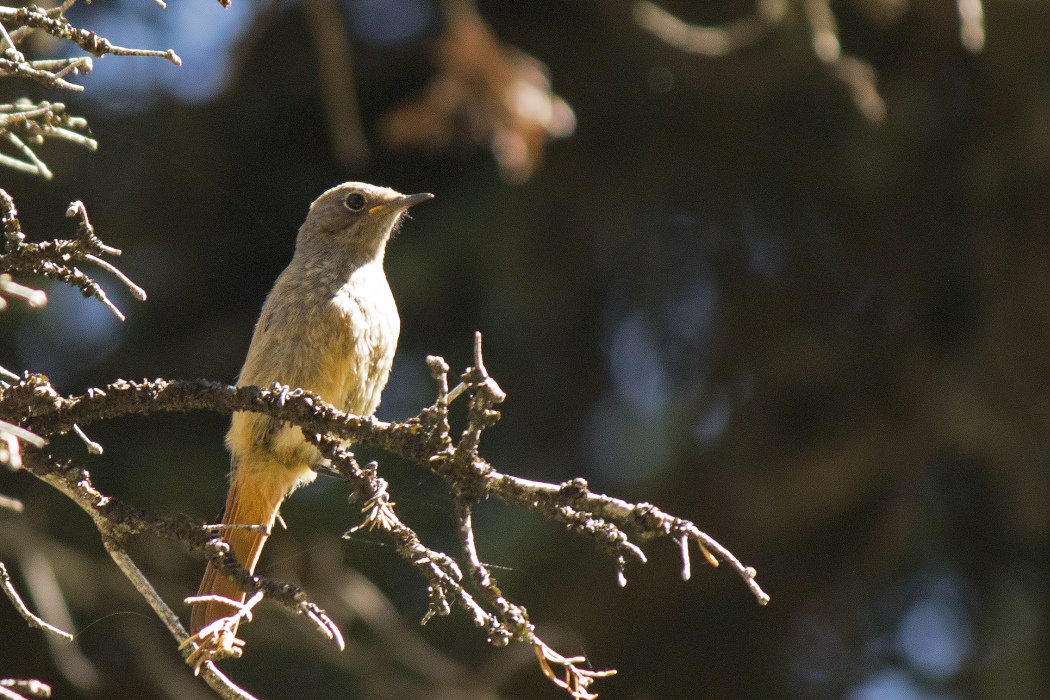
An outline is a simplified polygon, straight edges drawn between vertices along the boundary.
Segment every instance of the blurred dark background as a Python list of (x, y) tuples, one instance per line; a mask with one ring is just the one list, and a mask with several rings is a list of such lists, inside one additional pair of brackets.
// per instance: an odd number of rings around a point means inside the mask
[[(144, 0), (95, 1), (68, 16), (120, 45), (176, 49), (186, 64), (110, 56), (97, 61), (83, 97), (59, 96), (93, 125), (97, 154), (53, 144), (40, 152), (57, 176), (50, 184), (3, 171), (30, 240), (66, 236), (65, 205), (82, 198), (103, 240), (124, 250), (119, 266), (151, 295), (137, 304), (110, 278), (101, 281), (129, 318), (120, 325), (100, 303), (50, 284), (48, 307), (31, 312), (15, 301), (1, 317), (0, 365), (47, 373), (63, 393), (141, 377), (236, 379), (262, 299), (286, 262), (310, 200), (332, 185), (351, 178), (434, 195), (390, 245), (386, 267), (402, 316), (402, 339), (379, 416), (406, 419), (434, 400), (424, 356), (442, 354), (457, 371), (469, 363), (473, 330), (484, 333), (486, 365), (509, 395), (500, 424), (486, 433), (481, 451), (501, 470), (550, 482), (583, 475), (593, 488), (690, 518), (756, 569), (773, 602), (762, 609), (732, 572), (696, 563), (693, 579), (683, 584), (675, 547), (653, 542), (648, 566), (629, 565), (627, 588), (618, 589), (612, 561), (536, 516), (490, 502), (477, 516), (480, 554), (554, 647), (620, 673), (596, 686), (603, 698), (930, 700), (1050, 698), (1047, 577), (1050, 570), (1050, 5), (1034, 0), (987, 0), (983, 51), (964, 48), (956, 4), (947, 0), (835, 0), (839, 38), (844, 54), (871, 63), (885, 108), (884, 120), (860, 110), (848, 84), (813, 54), (811, 23), (800, 1), (765, 38), (718, 59), (692, 55), (649, 34), (625, 0), (479, 2), (475, 18), (466, 3), (423, 0), (310, 0), (266, 6), (238, 0), (227, 10), (205, 0), (172, 0), (165, 11)], [(343, 489), (325, 479), (292, 497), (259, 571), (302, 582), (342, 624), (351, 649), (336, 655), (306, 623), (267, 603), (245, 629), (247, 658), (223, 664), (234, 679), (264, 698), (560, 698), (525, 648), (492, 649), (461, 613), (417, 627), (427, 602), (424, 584), (376, 534), (337, 538), (360, 517)], [(27, 503), (22, 516), (0, 511), (0, 552), (21, 587), (62, 590), (78, 645), (54, 645), (0, 603), (0, 677), (35, 677), (55, 685), (55, 698), (204, 698), (160, 624), (109, 562), (86, 515), (26, 474), (0, 473), (0, 491)], [(224, 418), (205, 414), (127, 419), (89, 428), (106, 453), (89, 457), (75, 438), (56, 448), (90, 469), (99, 488), (146, 508), (212, 517), (225, 496)], [(451, 509), (435, 478), (378, 453), (402, 517), (435, 548), (454, 545)], [(171, 604), (195, 591), (204, 564), (166, 543), (142, 539), (138, 559)], [(749, 15), (749, 3), (666, 1), (662, 6), (687, 22), (715, 25)], [(507, 116), (494, 97), (524, 79), (544, 124)], [(340, 67), (352, 77), (356, 103), (324, 83)], [(521, 50), (547, 64), (556, 98)], [(40, 90), (8, 81), (4, 99)]]

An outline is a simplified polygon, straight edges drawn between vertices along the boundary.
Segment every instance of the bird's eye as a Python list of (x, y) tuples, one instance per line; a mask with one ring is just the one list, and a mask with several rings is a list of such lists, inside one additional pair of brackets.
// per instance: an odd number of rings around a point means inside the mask
[(347, 208), (353, 211), (359, 211), (364, 208), (366, 201), (364, 196), (359, 193), (355, 192), (348, 195), (345, 200), (345, 204)]

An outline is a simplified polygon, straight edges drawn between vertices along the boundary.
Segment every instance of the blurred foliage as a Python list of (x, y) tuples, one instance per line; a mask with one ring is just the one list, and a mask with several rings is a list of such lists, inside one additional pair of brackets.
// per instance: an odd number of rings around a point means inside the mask
[[(165, 11), (105, 1), (77, 9), (86, 24), (105, 17), (112, 38), (130, 45), (147, 31), (183, 56), (185, 68), (103, 60), (84, 79), (87, 99), (65, 101), (91, 123), (98, 153), (51, 145), (51, 184), (11, 171), (2, 175), (31, 240), (58, 235), (66, 202), (83, 199), (102, 238), (125, 251), (120, 267), (151, 294), (144, 305), (112, 295), (129, 320), (119, 327), (96, 302), (52, 289), (45, 310), (10, 307), (0, 318), (0, 366), (46, 372), (67, 393), (123, 377), (235, 378), (263, 297), (291, 254), (295, 231), (312, 197), (338, 181), (359, 179), (438, 196), (390, 246), (386, 267), (402, 314), (402, 341), (380, 416), (405, 418), (433, 399), (425, 355), (467, 364), (473, 329), (485, 333), (487, 366), (509, 395), (501, 421), (482, 450), (502, 470), (548, 481), (584, 475), (595, 489), (653, 503), (696, 522), (756, 568), (773, 603), (760, 609), (734, 576), (702, 569), (682, 584), (675, 551), (652, 550), (649, 566), (629, 568), (627, 589), (616, 588), (612, 563), (547, 524), (493, 505), (477, 514), (480, 552), (552, 640), (620, 673), (598, 686), (603, 698), (1026, 699), (1050, 696), (1046, 583), (1050, 559), (1050, 62), (1050, 5), (988, 0), (984, 51), (972, 55), (960, 43), (956, 5), (946, 0), (835, 3), (842, 46), (874, 67), (887, 113), (878, 127), (863, 119), (843, 84), (811, 53), (805, 28), (791, 21), (751, 47), (714, 60), (667, 46), (637, 26), (626, 0), (478, 4), (495, 37), (545, 62), (555, 90), (575, 112), (575, 134), (547, 145), (542, 163), (523, 185), (504, 184), (496, 158), (471, 148), (393, 154), (379, 140), (383, 118), (431, 88), (443, 9), (423, 1), (344, 2), (358, 105), (371, 160), (350, 167), (333, 156), (309, 23), (298, 5), (225, 11), (194, 0), (177, 0)], [(212, 516), (225, 496), (224, 421), (212, 415), (125, 420), (90, 431), (107, 453), (89, 458), (73, 439), (66, 450), (91, 468), (99, 485), (144, 507)], [(42, 638), (0, 604), (0, 673), (48, 680), (58, 698), (186, 696), (128, 649), (166, 643), (135, 600), (79, 595), (74, 574), (55, 564), (71, 605), (79, 645), (103, 678), (93, 690), (66, 682)], [(423, 584), (376, 539), (358, 536), (332, 554), (331, 540), (347, 526), (345, 494), (320, 483), (292, 497), (262, 570), (319, 582), (318, 568), (343, 560), (369, 577), (408, 619), (425, 609)], [(307, 627), (269, 606), (248, 629), (249, 651), (229, 672), (264, 697), (410, 697), (368, 682), (377, 666), (411, 675), (395, 655), (322, 664)], [(455, 618), (430, 622), (422, 636), (513, 698), (560, 697), (519, 652), (489, 649), (465, 620)], [(23, 475), (0, 474), (0, 491), (26, 501), (25, 515), (0, 513), (0, 554), (14, 564), (16, 519), (94, 556), (101, 550), (91, 529), (69, 504)], [(446, 544), (451, 511), (430, 477), (385, 460), (402, 517), (435, 547)], [(169, 600), (195, 591), (203, 563), (146, 541), (146, 568), (165, 577)], [(692, 3), (661, 3), (688, 22), (718, 23), (750, 11), (742, 2)], [(236, 29), (216, 30), (222, 12), (240, 12)], [(102, 73), (110, 64), (165, 77)], [(115, 98), (91, 102), (92, 79)], [(365, 649), (388, 644), (354, 628)]]

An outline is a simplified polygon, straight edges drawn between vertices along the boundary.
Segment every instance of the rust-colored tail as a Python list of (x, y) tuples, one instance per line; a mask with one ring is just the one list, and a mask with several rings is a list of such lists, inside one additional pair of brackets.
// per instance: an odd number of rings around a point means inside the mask
[[(288, 490), (288, 486), (275, 484), (271, 479), (247, 478), (253, 470), (236, 469), (231, 484), (223, 517), (223, 524), (265, 525), (268, 533), (272, 528), (280, 506)], [(269, 534), (242, 529), (223, 530), (223, 538), (230, 544), (232, 553), (249, 572), (253, 572)], [(243, 604), (246, 596), (234, 583), (220, 573), (209, 562), (197, 595), (218, 595)], [(231, 615), (236, 610), (232, 606), (218, 602), (193, 603), (191, 615), (191, 634), (195, 634), (201, 629), (218, 619)]]

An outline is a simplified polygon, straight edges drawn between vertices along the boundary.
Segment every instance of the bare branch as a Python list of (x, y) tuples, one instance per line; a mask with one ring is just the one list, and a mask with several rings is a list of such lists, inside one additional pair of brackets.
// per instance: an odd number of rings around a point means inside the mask
[(182, 642), (179, 646), (179, 651), (188, 650), (187, 663), (193, 667), (195, 675), (199, 675), (202, 666), (205, 662), (230, 657), (240, 657), (245, 642), (235, 636), (240, 621), (252, 621), (252, 608), (264, 598), (263, 591), (258, 591), (243, 604), (220, 596), (195, 596), (185, 599), (185, 603), (190, 604), (211, 599), (217, 599), (236, 608), (236, 613), (216, 620)]
[[(28, 471), (68, 496), (90, 516), (102, 536), (103, 544), (113, 560), (154, 610), (179, 644), (188, 640), (188, 635), (178, 619), (123, 549), (123, 543), (129, 536), (146, 531), (182, 542), (192, 549), (208, 552), (217, 568), (225, 575), (252, 592), (261, 591), (268, 597), (313, 620), (325, 634), (341, 643), (341, 635), (321, 609), (309, 601), (298, 587), (253, 576), (243, 568), (229, 552), (229, 546), (209, 532), (199, 523), (183, 516), (169, 517), (158, 516), (136, 509), (98, 491), (91, 482), (88, 472), (65, 463), (58, 463), (34, 453), (26, 466)], [(208, 683), (227, 699), (251, 697), (219, 675), (211, 663), (206, 661), (198, 666)], [(186, 658), (190, 657), (196, 649), (192, 644), (183, 650)]]
[(633, 5), (634, 18), (637, 24), (667, 44), (684, 52), (711, 57), (721, 57), (755, 44), (767, 36), (772, 29), (783, 21), (787, 11), (787, 0), (762, 0), (754, 14), (719, 26), (703, 26), (687, 23), (649, 0), (640, 0)]
[(19, 500), (11, 497), (0, 495), (0, 507), (18, 513), (24, 512), (24, 504)]
[[(19, 555), (20, 570), (29, 594), (36, 609), (60, 628), (74, 630), (75, 624), (50, 559), (39, 549), (25, 548)], [(46, 639), (54, 666), (68, 683), (80, 691), (89, 694), (99, 691), (102, 682), (102, 676), (98, 669), (84, 654), (76, 643), (70, 644), (69, 640), (47, 635)]]
[[(636, 23), (667, 44), (684, 52), (711, 57), (723, 57), (757, 43), (776, 27), (785, 23), (788, 11), (788, 0), (761, 0), (753, 14), (719, 26), (712, 27), (689, 24), (649, 0), (637, 0), (633, 9)], [(885, 120), (886, 108), (877, 86), (877, 73), (869, 63), (860, 58), (842, 53), (836, 20), (828, 0), (803, 0), (805, 19), (809, 26), (813, 51), (818, 60), (829, 68), (832, 75), (846, 86), (856, 108), (869, 122), (877, 124)], [(960, 16), (963, 20), (963, 42), (966, 47), (983, 45), (983, 16), (979, 0), (958, 0)]]
[(957, 0), (957, 4), (960, 21), (960, 37), (963, 47), (972, 53), (977, 53), (983, 50), (986, 38), (984, 22), (984, 13), (982, 0)]
[(317, 75), (319, 80), (330, 140), (336, 159), (345, 170), (360, 167), (369, 161), (370, 155), (359, 112), (357, 94), (353, 70), (352, 49), (341, 11), (334, 0), (304, 0), (300, 3), (308, 23), (318, 61)]
[[(159, 57), (181, 66), (181, 60), (173, 50), (158, 51), (118, 46), (91, 31), (73, 26), (63, 14), (76, 0), (67, 0), (59, 6), (47, 9), (34, 5), (19, 7), (0, 6), (0, 78), (11, 77), (28, 79), (50, 88), (81, 92), (84, 86), (68, 81), (68, 77), (89, 73), (93, 67), (92, 58), (82, 56), (29, 60), (17, 45), (37, 30), (62, 40), (69, 41), (97, 57), (106, 55)], [(87, 128), (87, 121), (64, 114), (64, 105), (44, 102), (36, 105), (23, 98), (13, 103), (0, 104), (0, 143), (7, 144), (9, 153), (0, 153), (0, 166), (50, 179), (54, 176), (34, 149), (48, 138), (66, 140), (91, 150), (97, 149), (97, 142), (84, 133)]]
[(48, 623), (29, 611), (20, 597), (11, 580), (5, 565), (0, 561), (0, 587), (29, 626), (46, 631), (67, 641), (73, 641), (73, 635), (58, 628)]
[[(0, 421), (0, 464), (4, 464), (14, 471), (22, 466), (20, 440), (39, 448), (45, 445), (46, 441), (33, 433), (6, 421)], [(0, 289), (3, 285), (3, 275), (0, 275)]]
[(3, 39), (3, 44), (0, 44), (0, 54), (11, 57), (14, 61), (20, 61), (24, 60), (24, 56), (17, 50), (17, 46), (4, 26), (0, 22), (0, 35)]
[[(117, 268), (107, 261), (103, 260), (92, 254), (85, 254), (84, 259), (92, 262), (103, 269), (117, 277), (129, 290), (134, 298), (139, 301), (145, 301), (147, 297), (146, 293), (143, 289), (133, 282), (122, 272)], [(120, 251), (115, 251), (115, 254), (120, 254)], [(86, 211), (84, 214), (86, 220)]]

